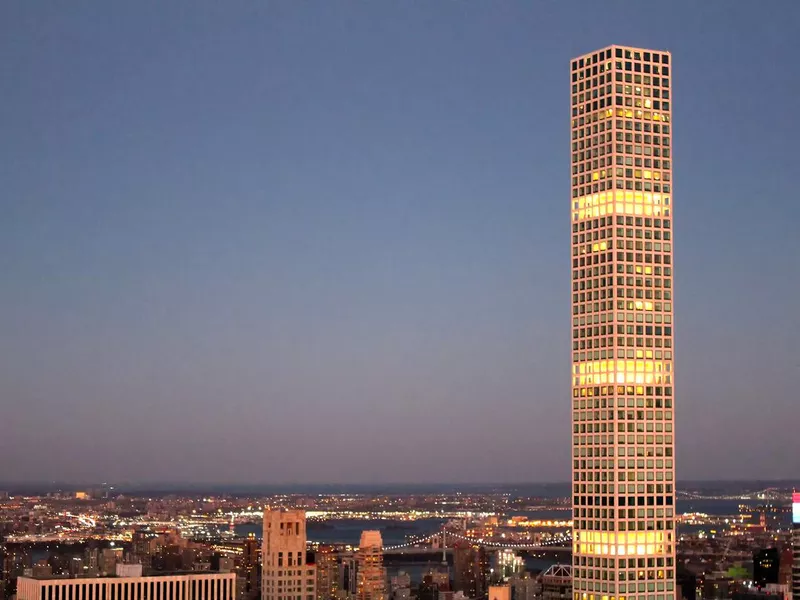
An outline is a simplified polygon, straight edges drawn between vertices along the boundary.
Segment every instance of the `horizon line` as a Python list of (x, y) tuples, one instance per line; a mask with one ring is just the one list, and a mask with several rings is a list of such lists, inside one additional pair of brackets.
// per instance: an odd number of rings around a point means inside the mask
[[(412, 486), (499, 486), (506, 487), (536, 485), (544, 486), (563, 485), (571, 485), (571, 480), (553, 481), (486, 481), (460, 482), (446, 481), (442, 482), (408, 481), (370, 482), (363, 481), (343, 482), (327, 482), (321, 481), (303, 482), (291, 481), (269, 482), (257, 482), (237, 481), (233, 482), (215, 481), (116, 480), (10, 480), (0, 480), (0, 490), (5, 486), (52, 486), (56, 485), (73, 486), (173, 486), (189, 486), (193, 487), (204, 486), (222, 487), (226, 486), (267, 487), (300, 487), (305, 486), (326, 487), (369, 486), (376, 487), (399, 486), (405, 487)], [(678, 480), (677, 483), (783, 483), (800, 481), (800, 477), (786, 477), (784, 478), (755, 478), (731, 479), (697, 478)]]

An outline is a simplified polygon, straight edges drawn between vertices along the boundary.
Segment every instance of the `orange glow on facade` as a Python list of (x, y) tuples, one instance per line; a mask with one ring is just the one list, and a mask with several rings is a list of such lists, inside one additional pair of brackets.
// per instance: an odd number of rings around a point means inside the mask
[(618, 46), (611, 46), (571, 60), (571, 156), (572, 312), (573, 600), (673, 600), (675, 596), (674, 383), (673, 330), (671, 56), (668, 52)]

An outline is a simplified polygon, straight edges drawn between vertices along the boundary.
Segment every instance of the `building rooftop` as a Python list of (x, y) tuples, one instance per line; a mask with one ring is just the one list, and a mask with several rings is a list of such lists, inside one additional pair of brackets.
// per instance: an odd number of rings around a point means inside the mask
[(100, 580), (142, 578), (159, 578), (177, 576), (198, 576), (219, 575), (224, 576), (233, 574), (231, 572), (209, 571), (166, 571), (151, 573), (147, 575), (127, 575), (111, 574), (88, 577), (77, 577), (54, 575), (26, 575), (20, 578), (36, 580), (56, 580), (60, 581), (85, 580), (93, 581)]

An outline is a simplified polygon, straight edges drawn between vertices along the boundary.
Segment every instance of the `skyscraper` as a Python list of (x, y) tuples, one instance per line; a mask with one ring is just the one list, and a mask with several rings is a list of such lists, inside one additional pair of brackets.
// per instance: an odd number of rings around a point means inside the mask
[(317, 600), (333, 600), (337, 598), (339, 590), (339, 565), (338, 554), (334, 546), (324, 544), (319, 546), (315, 554), (315, 558), (317, 577)]
[(239, 573), (242, 580), (240, 595), (247, 600), (254, 600), (260, 596), (261, 592), (261, 570), (260, 551), (257, 539), (252, 534), (244, 540), (242, 547), (242, 557), (239, 569)]
[(457, 543), (454, 549), (454, 591), (462, 591), (469, 598), (481, 598), (487, 593), (490, 571), (488, 556), (484, 547), (461, 543)]
[(792, 540), (793, 550), (792, 587), (792, 594), (793, 600), (800, 600), (800, 493), (795, 492), (793, 495), (792, 512), (793, 534)]
[(359, 548), (357, 555), (357, 600), (386, 600), (386, 575), (383, 565), (383, 549), (380, 531), (362, 531)]
[(573, 446), (573, 600), (672, 600), (675, 596), (675, 521), (674, 508), (672, 228), (671, 55), (664, 51), (611, 46), (571, 60), (572, 390)]
[(779, 580), (780, 558), (780, 553), (778, 548), (763, 548), (755, 551), (753, 557), (753, 585), (761, 590), (770, 584), (778, 584)]
[(316, 580), (315, 565), (307, 563), (306, 554), (306, 524), (305, 511), (299, 510), (265, 509), (263, 523), (262, 560), (262, 600), (316, 600)]

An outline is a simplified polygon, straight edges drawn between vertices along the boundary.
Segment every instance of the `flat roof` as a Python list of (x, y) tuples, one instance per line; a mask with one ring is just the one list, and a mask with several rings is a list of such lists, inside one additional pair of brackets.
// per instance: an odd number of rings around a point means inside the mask
[(42, 576), (30, 575), (20, 576), (20, 579), (25, 579), (41, 581), (95, 581), (116, 580), (139, 579), (154, 579), (177, 576), (204, 576), (215, 575), (222, 576), (235, 575), (235, 572), (205, 571), (170, 571), (168, 572), (157, 572), (144, 575), (127, 576), (114, 574), (102, 575), (91, 577), (76, 577), (52, 575), (46, 576)]

